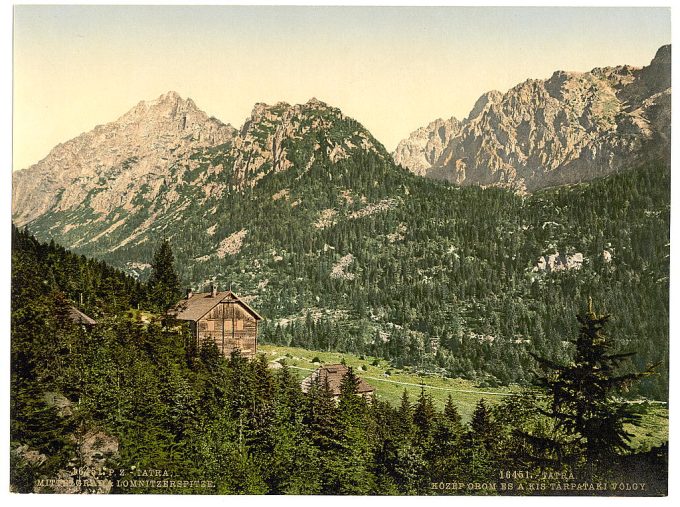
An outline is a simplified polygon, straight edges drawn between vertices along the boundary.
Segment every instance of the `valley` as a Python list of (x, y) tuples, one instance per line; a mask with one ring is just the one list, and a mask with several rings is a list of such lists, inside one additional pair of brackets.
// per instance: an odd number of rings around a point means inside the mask
[[(551, 79), (563, 82), (562, 94), (569, 92), (569, 107), (554, 99), (551, 106), (570, 118), (579, 93), (592, 112), (604, 87), (618, 100), (655, 96), (647, 110), (619, 110), (604, 123), (591, 119), (587, 132), (602, 157), (615, 124), (646, 118), (651, 144), (626, 148), (643, 150), (625, 163), (589, 173), (528, 193), (511, 185), (459, 185), (419, 175), (395, 163), (383, 146), (356, 120), (316, 98), (300, 105), (258, 103), (240, 130), (204, 114), (193, 101), (170, 91), (153, 101), (142, 102), (119, 119), (61, 145), (35, 166), (16, 173), (13, 190), (14, 219), (39, 239), (59, 243), (78, 253), (105, 261), (142, 281), (148, 280), (154, 250), (163, 237), (171, 244), (182, 285), (199, 291), (212, 284), (237, 291), (266, 317), (261, 329), (265, 342), (384, 357), (395, 367), (411, 366), (476, 382), (485, 388), (533, 382), (533, 353), (563, 361), (572, 353), (567, 341), (576, 334), (576, 316), (591, 295), (597, 306), (612, 314), (612, 331), (620, 351), (636, 351), (631, 368), (659, 363), (658, 375), (643, 381), (629, 395), (667, 400), (670, 173), (664, 144), (665, 72), (670, 47), (663, 47), (648, 68), (636, 69), (623, 66), (576, 76), (558, 73)], [(525, 108), (524, 100), (539, 102), (550, 83), (525, 83), (505, 96), (490, 94), (474, 109), (485, 126), (514, 103), (519, 114), (542, 119), (541, 111)], [(469, 127), (439, 125), (451, 135)], [(594, 91), (577, 85), (597, 76)], [(570, 174), (551, 161), (553, 174)], [(480, 145), (492, 147), (481, 132)], [(522, 100), (510, 99), (521, 90)], [(446, 151), (443, 138), (437, 148)]]

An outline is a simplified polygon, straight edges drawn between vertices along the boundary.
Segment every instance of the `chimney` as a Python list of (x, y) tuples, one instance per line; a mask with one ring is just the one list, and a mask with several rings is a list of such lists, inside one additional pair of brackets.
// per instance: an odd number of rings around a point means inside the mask
[(217, 289), (216, 285), (212, 284), (211, 285), (211, 297), (216, 297), (217, 295)]
[(193, 296), (193, 292), (191, 288), (188, 288), (186, 291), (186, 297), (187, 301), (189, 299)]

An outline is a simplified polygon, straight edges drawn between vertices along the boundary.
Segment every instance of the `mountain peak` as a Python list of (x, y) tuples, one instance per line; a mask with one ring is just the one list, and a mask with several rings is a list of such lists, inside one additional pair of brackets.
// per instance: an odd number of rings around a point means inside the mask
[(148, 108), (153, 108), (176, 107), (194, 110), (198, 110), (198, 109), (194, 101), (190, 98), (184, 99), (176, 91), (169, 91), (166, 93), (162, 94), (157, 98), (148, 102), (142, 101)]
[[(90, 192), (98, 192), (100, 178), (115, 180), (108, 193), (102, 192), (92, 199), (92, 206), (96, 213), (106, 213), (122, 202), (128, 209), (132, 209), (133, 190), (142, 184), (157, 189), (160, 181), (169, 176), (174, 164), (187, 158), (197, 150), (226, 143), (234, 137), (235, 129), (207, 115), (190, 99), (183, 99), (177, 92), (169, 91), (150, 101), (142, 101), (115, 121), (105, 124), (57, 146), (40, 162), (16, 174), (14, 185), (13, 211), (16, 221), (23, 224), (52, 209), (63, 211), (79, 208)], [(49, 174), (49, 180), (41, 179), (42, 174)]]
[(652, 65), (656, 60), (658, 64), (664, 62), (670, 62), (671, 58), (671, 45), (667, 44), (660, 47), (657, 51), (653, 60), (652, 61)]
[(323, 108), (328, 107), (328, 104), (320, 100), (315, 97), (311, 97), (307, 102), (306, 105), (311, 107), (315, 107), (319, 108), (319, 107)]
[(587, 72), (555, 71), (549, 79), (529, 79), (502, 93), (495, 91), (485, 93), (478, 99), (466, 120), (447, 137), (439, 135), (440, 128), (437, 123), (417, 130), (399, 144), (392, 158), (413, 172), (462, 184), (510, 186), (532, 190), (548, 186), (586, 180), (624, 169), (645, 160), (669, 160), (671, 72), (671, 46), (660, 47), (649, 66), (638, 68), (627, 65), (597, 68)]
[(159, 96), (157, 100), (159, 102), (164, 102), (177, 101), (182, 100), (182, 97), (175, 91), (171, 90), (166, 93)]
[(469, 115), (467, 120), (471, 120), (478, 117), (485, 109), (489, 105), (497, 103), (502, 100), (503, 95), (500, 91), (494, 90), (485, 93), (478, 98)]

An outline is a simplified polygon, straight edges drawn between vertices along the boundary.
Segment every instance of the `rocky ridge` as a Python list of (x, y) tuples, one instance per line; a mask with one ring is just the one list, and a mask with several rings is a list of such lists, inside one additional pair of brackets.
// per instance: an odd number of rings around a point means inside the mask
[(621, 170), (651, 159), (669, 159), (671, 90), (670, 85), (671, 46), (662, 46), (648, 67), (640, 68), (628, 66), (597, 68), (585, 73), (556, 71), (548, 80), (531, 79), (517, 85), (504, 94), (497, 91), (489, 92), (480, 97), (467, 118), (460, 122), (453, 118), (445, 123), (452, 126), (447, 137), (441, 135), (442, 121), (438, 120), (415, 131), (399, 144), (393, 155), (394, 160), (416, 173), (464, 185), (503, 186), (532, 190), (553, 185), (579, 182)]
[(95, 127), (93, 130), (57, 146), (40, 162), (13, 174), (12, 214), (16, 224), (23, 225), (49, 212), (73, 210), (85, 204), (90, 207), (95, 215), (107, 214), (118, 205), (130, 209), (139, 188), (148, 187), (150, 200), (157, 197), (172, 165), (187, 160), (195, 150), (228, 142), (238, 133), (233, 127), (207, 115), (190, 99), (182, 99), (176, 92), (169, 92), (152, 101), (142, 101), (116, 121)]
[(408, 138), (401, 141), (394, 153), (394, 159), (396, 163), (408, 168), (417, 175), (424, 175), (432, 167), (451, 140), (460, 133), (462, 123), (454, 117), (447, 120), (437, 119), (425, 127), (421, 127), (412, 133)]
[(145, 242), (150, 231), (163, 231), (181, 225), (188, 212), (212, 214), (221, 206), (225, 195), (255, 187), (265, 176), (293, 170), (299, 178), (316, 163), (336, 163), (357, 153), (371, 153), (384, 160), (390, 160), (389, 153), (358, 122), (345, 116), (340, 110), (314, 98), (303, 104), (292, 105), (282, 102), (272, 105), (258, 103), (239, 131), (199, 110), (191, 99), (184, 99), (174, 92), (169, 92), (150, 102), (141, 102), (118, 120), (96, 128), (56, 147), (40, 162), (13, 175), (13, 220), (19, 226), (27, 225), (38, 234), (56, 238), (73, 248), (96, 255)]

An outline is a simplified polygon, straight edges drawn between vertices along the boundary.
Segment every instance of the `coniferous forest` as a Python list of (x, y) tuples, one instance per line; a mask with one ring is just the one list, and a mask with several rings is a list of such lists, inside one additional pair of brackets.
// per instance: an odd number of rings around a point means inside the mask
[[(469, 421), (463, 421), (451, 396), (443, 409), (437, 409), (424, 386), (416, 399), (404, 395), (398, 406), (357, 396), (357, 377), (351, 369), (343, 379), (339, 399), (335, 401), (328, 385), (318, 382), (304, 395), (297, 376), (287, 367), (272, 371), (263, 355), (249, 361), (236, 353), (224, 359), (214, 346), (193, 344), (186, 326), (163, 315), (167, 304), (153, 295), (178, 289), (173, 256), (166, 242), (158, 244), (150, 283), (142, 283), (101, 262), (68, 252), (57, 244), (39, 242), (26, 230), (12, 229), (11, 456), (11, 488), (18, 492), (72, 492), (235, 494), (506, 494), (661, 495), (666, 493), (667, 445), (641, 450), (632, 450), (625, 424), (637, 424), (649, 405), (625, 402), (640, 384), (659, 375), (662, 365), (640, 367), (628, 345), (619, 340), (614, 322), (627, 316), (603, 314), (598, 299), (605, 289), (593, 290), (593, 299), (573, 301), (574, 312), (556, 304), (550, 308), (556, 320), (571, 321), (573, 332), (559, 335), (567, 349), (558, 355), (548, 348), (534, 348), (528, 358), (536, 374), (520, 394), (493, 405), (481, 399)], [(73, 304), (98, 322), (95, 326), (80, 325), (67, 317)], [(588, 206), (572, 211), (585, 223)], [(550, 199), (566, 198), (557, 190)], [(635, 173), (625, 177), (646, 179)]]
[[(182, 223), (173, 222), (174, 207), (158, 217), (152, 230), (142, 231), (148, 241), (118, 247), (130, 231), (115, 231), (78, 252), (104, 260), (146, 281), (151, 271), (128, 267), (130, 259), (152, 266), (157, 245), (165, 235), (174, 253), (180, 285), (203, 291), (211, 282), (254, 299), (258, 311), (265, 316), (259, 338), (262, 342), (327, 351), (331, 350), (384, 357), (398, 367), (410, 365), (427, 372), (466, 378), (487, 386), (533, 383), (533, 353), (566, 361), (571, 352), (566, 338), (577, 334), (576, 316), (589, 296), (613, 316), (609, 325), (621, 352), (637, 352), (624, 369), (643, 370), (658, 362), (657, 374), (631, 385), (630, 395), (668, 401), (668, 301), (670, 245), (670, 168), (666, 163), (650, 164), (583, 184), (555, 187), (523, 196), (500, 188), (460, 187), (419, 177), (376, 155), (361, 152), (337, 162), (318, 156), (307, 170), (305, 146), (286, 145), (295, 163), (289, 170), (266, 175), (253, 186), (202, 202), (190, 178), (177, 191), (186, 192), (174, 205), (182, 208)], [(233, 163), (216, 148), (195, 155), (201, 173), (212, 165)], [(31, 233), (48, 242), (58, 217), (45, 217), (30, 224)], [(244, 238), (239, 248), (219, 259), (215, 239), (235, 236)], [(539, 263), (550, 256), (563, 260), (562, 269), (548, 269)], [(567, 269), (564, 261), (581, 255), (582, 262)], [(78, 233), (74, 229), (64, 239), (75, 243)], [(345, 136), (341, 129), (328, 135)]]

